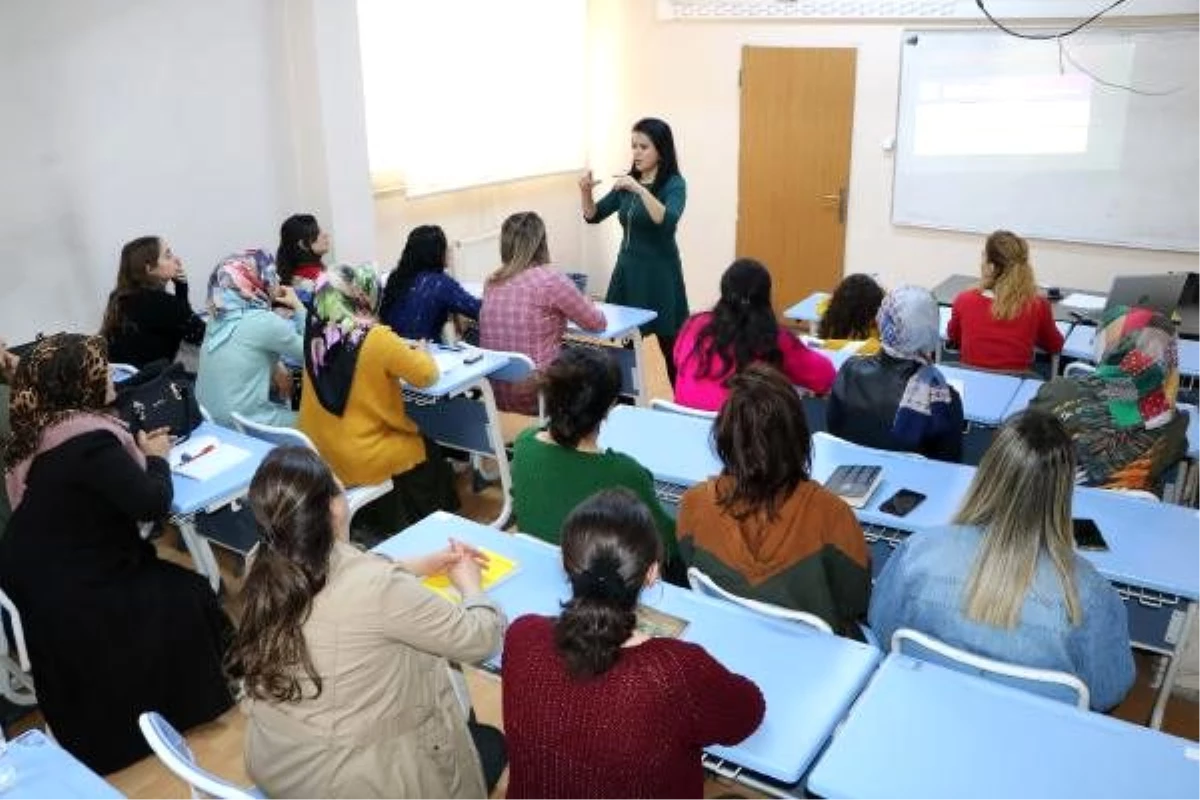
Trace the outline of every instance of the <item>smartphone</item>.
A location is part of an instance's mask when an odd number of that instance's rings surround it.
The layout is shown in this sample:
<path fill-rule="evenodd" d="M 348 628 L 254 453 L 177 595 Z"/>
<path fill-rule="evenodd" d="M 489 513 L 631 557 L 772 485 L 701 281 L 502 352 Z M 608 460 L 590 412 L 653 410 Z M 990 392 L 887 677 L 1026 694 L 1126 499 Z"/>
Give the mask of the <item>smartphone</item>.
<path fill-rule="evenodd" d="M 483 353 L 479 352 L 464 357 L 463 362 L 465 364 L 473 364 L 479 362 L 483 357 Z"/>
<path fill-rule="evenodd" d="M 1072 519 L 1075 543 L 1078 549 L 1094 551 L 1107 551 L 1109 548 L 1094 520 L 1082 518 Z"/>
<path fill-rule="evenodd" d="M 880 505 L 880 511 L 900 517 L 907 515 L 925 499 L 926 495 L 912 490 L 901 489 L 890 498 Z"/>

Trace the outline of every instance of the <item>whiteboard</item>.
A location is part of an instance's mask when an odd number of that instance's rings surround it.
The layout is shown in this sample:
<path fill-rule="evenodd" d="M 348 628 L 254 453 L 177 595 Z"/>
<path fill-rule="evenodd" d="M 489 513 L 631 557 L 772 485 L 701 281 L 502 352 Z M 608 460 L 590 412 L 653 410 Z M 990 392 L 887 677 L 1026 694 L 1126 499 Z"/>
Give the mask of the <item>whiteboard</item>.
<path fill-rule="evenodd" d="M 902 39 L 902 63 L 892 211 L 893 224 L 978 232 L 1008 229 L 1029 237 L 1188 252 L 1200 250 L 1200 93 L 1197 89 L 1200 64 L 1197 30 L 1193 29 L 1086 30 L 1061 42 L 1022 40 L 994 30 L 906 31 Z M 1098 80 L 1133 88 L 1138 92 L 1102 85 Z"/>

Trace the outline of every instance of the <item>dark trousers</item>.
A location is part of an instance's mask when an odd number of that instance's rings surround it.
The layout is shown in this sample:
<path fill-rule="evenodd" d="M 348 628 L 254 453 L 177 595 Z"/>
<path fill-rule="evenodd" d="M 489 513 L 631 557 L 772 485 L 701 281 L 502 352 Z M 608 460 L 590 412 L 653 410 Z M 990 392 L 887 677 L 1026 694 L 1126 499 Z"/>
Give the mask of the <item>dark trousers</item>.
<path fill-rule="evenodd" d="M 477 722 L 473 708 L 468 719 L 468 728 L 481 762 L 488 794 L 490 795 L 498 783 L 507 765 L 507 757 L 505 739 L 503 733 L 495 727 Z"/>
<path fill-rule="evenodd" d="M 666 336 L 662 334 L 656 334 L 657 339 L 663 356 L 670 385 L 674 389 L 676 378 L 676 367 L 673 358 L 673 352 L 676 336 Z"/>
<path fill-rule="evenodd" d="M 437 510 L 453 512 L 459 509 L 460 505 L 452 469 L 444 457 L 440 447 L 432 440 L 425 438 L 426 459 L 406 472 L 393 476 L 393 487 L 392 491 L 362 508 L 352 521 L 352 540 L 366 547 L 372 547 Z"/>

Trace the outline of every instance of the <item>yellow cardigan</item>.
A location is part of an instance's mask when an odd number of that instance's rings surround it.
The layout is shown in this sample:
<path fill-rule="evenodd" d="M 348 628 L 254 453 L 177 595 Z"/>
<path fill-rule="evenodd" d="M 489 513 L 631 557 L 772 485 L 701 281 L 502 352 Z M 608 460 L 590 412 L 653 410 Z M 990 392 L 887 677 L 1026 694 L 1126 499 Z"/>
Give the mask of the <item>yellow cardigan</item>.
<path fill-rule="evenodd" d="M 407 471 L 426 460 L 425 446 L 419 428 L 406 414 L 400 380 L 418 387 L 430 386 L 439 378 L 439 370 L 432 356 L 408 344 L 385 325 L 377 325 L 369 331 L 361 347 L 344 413 L 341 417 L 331 414 L 320 404 L 306 369 L 304 373 L 298 426 L 314 443 L 322 456 L 341 480 L 348 485 L 377 483 Z"/>

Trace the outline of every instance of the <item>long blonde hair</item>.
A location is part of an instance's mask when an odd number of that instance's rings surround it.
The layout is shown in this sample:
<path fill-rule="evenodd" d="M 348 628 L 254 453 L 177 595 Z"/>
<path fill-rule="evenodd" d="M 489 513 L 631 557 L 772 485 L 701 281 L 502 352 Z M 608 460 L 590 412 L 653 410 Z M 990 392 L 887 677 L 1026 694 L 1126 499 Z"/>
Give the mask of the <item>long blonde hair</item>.
<path fill-rule="evenodd" d="M 1024 600 L 1035 575 L 1040 554 L 1045 549 L 1060 579 L 1070 622 L 1077 625 L 1083 617 L 1075 581 L 1072 518 L 1072 496 L 1074 485 L 1075 459 L 1071 438 L 1056 417 L 1045 413 L 1030 411 L 1011 418 L 1001 427 L 981 462 L 954 523 L 981 527 L 984 539 L 965 590 L 965 613 L 969 619 L 1003 628 L 1014 628 L 1019 621 Z"/>
<path fill-rule="evenodd" d="M 520 212 L 507 217 L 502 226 L 500 240 L 500 251 L 502 266 L 487 278 L 487 284 L 492 285 L 502 283 L 529 268 L 546 264 L 550 262 L 545 224 L 536 212 Z"/>
<path fill-rule="evenodd" d="M 991 234 L 986 241 L 984 253 L 985 263 L 991 266 L 991 273 L 981 281 L 981 289 L 993 291 L 995 296 L 992 305 L 992 314 L 995 319 L 1004 320 L 1012 319 L 1020 315 L 1028 303 L 1037 296 L 1037 287 L 1033 271 L 1029 261 L 1029 246 L 1023 238 L 1007 230 L 998 230 Z"/>

